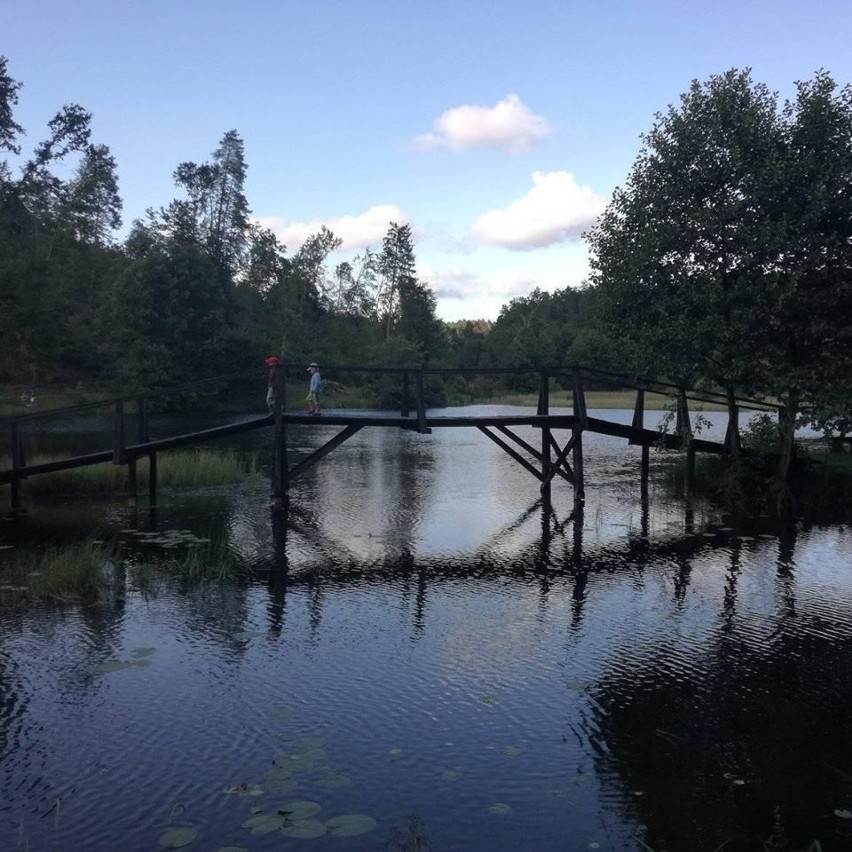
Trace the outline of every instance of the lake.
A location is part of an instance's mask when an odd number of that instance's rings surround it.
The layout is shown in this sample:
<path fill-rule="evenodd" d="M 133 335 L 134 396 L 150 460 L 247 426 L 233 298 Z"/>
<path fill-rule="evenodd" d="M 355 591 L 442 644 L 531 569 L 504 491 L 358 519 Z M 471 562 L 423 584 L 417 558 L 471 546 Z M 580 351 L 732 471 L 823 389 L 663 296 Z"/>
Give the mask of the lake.
<path fill-rule="evenodd" d="M 0 850 L 152 850 L 189 842 L 188 849 L 475 850 L 800 850 L 818 840 L 825 851 L 852 849 L 852 531 L 846 526 L 777 528 L 765 517 L 735 527 L 704 501 L 686 504 L 668 483 L 678 456 L 652 452 L 649 501 L 639 500 L 639 450 L 611 437 L 585 435 L 586 511 L 574 518 L 571 486 L 556 479 L 550 512 L 540 505 L 536 480 L 476 429 L 445 429 L 426 434 L 367 428 L 293 482 L 286 519 L 271 510 L 268 478 L 260 476 L 223 488 L 162 490 L 157 515 L 114 498 L 30 502 L 27 517 L 0 523 L 0 562 L 39 544 L 93 537 L 122 543 L 129 558 L 114 594 L 95 606 L 35 604 L 19 590 L 0 588 Z M 225 545 L 254 569 L 253 580 L 220 583 L 165 576 L 144 582 L 134 573 L 131 555 L 209 540 Z M 319 423 L 291 429 L 291 463 L 317 448 L 337 430 Z M 69 442 L 94 441 L 97 423 L 65 423 L 57 437 Z M 270 434 L 264 432 L 230 445 L 257 449 L 268 466 Z M 724 414 L 707 414 L 711 437 L 724 433 Z M 464 411 L 521 413 L 510 408 L 480 407 Z"/>

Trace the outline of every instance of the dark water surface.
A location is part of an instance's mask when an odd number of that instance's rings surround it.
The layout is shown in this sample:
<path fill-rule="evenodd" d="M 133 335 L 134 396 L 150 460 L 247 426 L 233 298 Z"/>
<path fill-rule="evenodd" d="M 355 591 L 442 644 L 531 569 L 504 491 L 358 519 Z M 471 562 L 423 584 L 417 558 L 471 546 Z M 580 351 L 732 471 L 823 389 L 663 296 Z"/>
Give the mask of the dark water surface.
<path fill-rule="evenodd" d="M 255 580 L 220 584 L 164 577 L 144 583 L 128 568 L 114 597 L 96 606 L 42 607 L 14 589 L 0 589 L 0 850 L 154 850 L 169 827 L 192 826 L 198 835 L 188 849 L 475 850 L 799 850 L 818 838 L 824 850 L 852 850 L 852 530 L 839 526 L 778 531 L 759 518 L 748 528 L 733 528 L 704 504 L 686 507 L 659 477 L 645 506 L 639 500 L 639 451 L 615 439 L 585 435 L 587 504 L 581 519 L 571 519 L 571 486 L 555 484 L 552 516 L 541 510 L 536 480 L 476 430 L 450 429 L 428 435 L 365 429 L 295 482 L 286 526 L 273 521 L 266 477 L 229 487 L 163 492 L 156 517 L 114 499 L 33 504 L 26 520 L 0 524 L 0 559 L 9 560 L 35 542 L 74 540 L 92 535 L 140 549 L 148 531 L 177 532 L 223 542 L 255 569 Z M 350 813 L 373 817 L 376 826 L 360 836 L 301 839 L 242 827 L 255 810 L 268 815 L 296 800 L 319 803 L 314 823 Z M 294 461 L 335 433 L 319 424 L 294 432 Z M 251 438 L 267 458 L 270 436 Z M 652 454 L 652 467 L 659 472 L 667 458 Z"/>

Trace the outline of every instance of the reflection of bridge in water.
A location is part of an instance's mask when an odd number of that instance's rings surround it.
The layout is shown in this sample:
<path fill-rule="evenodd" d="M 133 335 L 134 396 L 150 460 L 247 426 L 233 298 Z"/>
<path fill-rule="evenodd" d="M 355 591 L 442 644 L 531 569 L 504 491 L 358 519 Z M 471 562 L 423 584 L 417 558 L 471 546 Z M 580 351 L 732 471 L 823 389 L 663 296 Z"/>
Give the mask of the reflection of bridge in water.
<path fill-rule="evenodd" d="M 686 458 L 685 488 L 691 491 L 696 453 L 725 454 L 739 449 L 739 409 L 767 410 L 775 407 L 763 402 L 714 392 L 698 391 L 658 381 L 620 375 L 585 367 L 561 370 L 432 370 L 405 368 L 335 367 L 334 373 L 358 375 L 363 381 L 392 382 L 400 403 L 399 412 L 334 411 L 318 418 L 286 408 L 286 378 L 288 371 L 303 370 L 303 365 L 272 366 L 270 380 L 276 389 L 273 413 L 244 419 L 224 425 L 152 438 L 149 432 L 149 411 L 172 397 L 204 392 L 211 387 L 256 375 L 256 371 L 211 379 L 151 394 L 131 396 L 6 419 L 2 433 L 8 440 L 8 463 L 0 472 L 0 484 L 10 483 L 12 512 L 21 511 L 19 484 L 28 478 L 73 468 L 105 463 L 127 466 L 129 492 L 135 500 L 138 459 L 148 459 L 148 505 L 157 506 L 157 458 L 160 453 L 205 443 L 224 437 L 271 427 L 273 438 L 272 492 L 277 505 L 285 506 L 291 482 L 365 428 L 396 428 L 428 435 L 435 429 L 476 428 L 536 479 L 543 498 L 549 502 L 552 481 L 558 476 L 573 486 L 575 508 L 580 509 L 585 499 L 583 433 L 588 432 L 617 437 L 641 447 L 640 486 L 643 497 L 647 496 L 650 446 L 684 450 Z M 534 412 L 515 415 L 443 415 L 427 409 L 426 378 L 433 377 L 450 378 L 480 374 L 498 377 L 537 376 L 538 398 Z M 44 461 L 29 462 L 25 436 L 44 422 L 105 408 L 113 412 L 112 446 L 93 452 Z M 589 386 L 635 391 L 634 417 L 630 424 L 587 414 L 586 391 Z M 689 400 L 726 405 L 729 419 L 724 442 L 696 438 L 689 410 Z M 288 427 L 301 424 L 340 429 L 308 456 L 291 465 L 289 460 Z M 670 433 L 644 427 L 646 392 L 670 397 L 677 416 L 675 430 Z M 569 389 L 572 409 L 571 414 L 551 412 L 553 384 Z M 534 445 L 517 434 L 519 426 L 539 430 L 540 440 Z M 135 424 L 135 439 L 128 436 Z"/>
<path fill-rule="evenodd" d="M 584 514 L 580 506 L 560 520 L 550 503 L 542 497 L 469 553 L 453 555 L 424 555 L 407 548 L 370 560 L 348 549 L 343 541 L 324 535 L 310 508 L 287 506 L 284 511 L 272 510 L 273 561 L 257 568 L 268 581 L 270 630 L 280 630 L 286 593 L 293 589 L 309 589 L 319 596 L 324 588 L 400 583 L 414 589 L 414 627 L 423 628 L 429 587 L 471 579 L 485 583 L 508 579 L 537 582 L 542 596 L 546 598 L 557 584 L 570 588 L 571 606 L 570 630 L 579 629 L 594 578 L 622 573 L 640 579 L 646 567 L 661 566 L 671 581 L 673 601 L 683 602 L 690 584 L 693 562 L 700 556 L 722 551 L 727 565 L 718 578 L 724 585 L 724 619 L 732 619 L 736 606 L 736 586 L 744 540 L 730 528 L 697 529 L 690 502 L 684 504 L 682 529 L 678 532 L 649 535 L 649 504 L 642 500 L 640 526 L 620 540 L 589 548 L 584 544 Z M 787 577 L 794 558 L 795 530 L 779 530 L 778 574 Z M 287 556 L 290 537 L 298 536 L 314 548 L 317 557 L 296 567 Z M 539 527 L 528 542 L 517 548 L 504 547 L 502 542 L 532 524 Z"/>

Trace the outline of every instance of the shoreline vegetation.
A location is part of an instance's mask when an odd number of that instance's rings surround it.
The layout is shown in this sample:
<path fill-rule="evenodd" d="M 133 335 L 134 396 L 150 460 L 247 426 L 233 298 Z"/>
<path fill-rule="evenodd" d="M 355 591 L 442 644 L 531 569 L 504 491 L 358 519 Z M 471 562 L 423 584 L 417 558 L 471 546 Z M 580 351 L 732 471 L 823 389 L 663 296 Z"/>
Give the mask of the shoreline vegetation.
<path fill-rule="evenodd" d="M 42 551 L 26 551 L 0 563 L 0 608 L 8 595 L 12 600 L 22 595 L 47 603 L 59 605 L 73 603 L 94 604 L 113 594 L 120 594 L 129 589 L 155 595 L 163 584 L 173 580 L 226 582 L 236 581 L 253 573 L 224 545 L 201 540 L 182 542 L 180 547 L 165 535 L 147 543 L 153 546 L 159 544 L 168 549 L 144 554 L 125 550 L 121 545 L 90 538 L 62 545 L 53 545 Z"/>
<path fill-rule="evenodd" d="M 20 400 L 20 389 L 0 386 L 0 418 L 13 418 L 112 398 L 109 392 L 100 388 L 62 390 L 53 388 L 39 393 L 35 405 L 25 405 Z M 488 394 L 450 392 L 446 401 L 446 408 L 470 405 L 512 405 L 524 407 L 536 407 L 538 393 L 501 390 Z M 615 390 L 597 391 L 586 391 L 586 402 L 589 409 L 620 409 L 633 410 L 637 393 L 633 390 Z M 330 409 L 358 409 L 376 407 L 363 391 L 343 388 L 330 390 L 323 394 L 323 406 Z M 647 411 L 662 411 L 674 405 L 673 397 L 646 391 L 644 404 Z M 302 407 L 305 394 L 305 386 L 288 383 L 287 391 L 288 409 L 294 410 Z M 553 408 L 571 408 L 573 395 L 568 390 L 558 389 L 551 392 L 550 403 Z M 233 406 L 212 406 L 202 413 L 245 413 L 246 405 Z M 692 404 L 696 411 L 725 411 L 724 405 L 704 402 Z M 258 409 L 262 409 L 264 389 L 259 382 L 257 394 Z M 93 409 L 91 416 L 104 416 L 105 409 Z"/>

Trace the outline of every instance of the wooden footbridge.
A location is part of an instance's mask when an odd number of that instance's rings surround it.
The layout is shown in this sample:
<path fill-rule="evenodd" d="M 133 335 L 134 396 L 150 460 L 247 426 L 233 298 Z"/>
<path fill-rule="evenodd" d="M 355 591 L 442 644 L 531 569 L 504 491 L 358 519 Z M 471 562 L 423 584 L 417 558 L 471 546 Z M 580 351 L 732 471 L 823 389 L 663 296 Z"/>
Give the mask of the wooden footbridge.
<path fill-rule="evenodd" d="M 207 443 L 219 438 L 261 429 L 271 429 L 274 449 L 272 492 L 276 503 L 283 506 L 292 481 L 364 428 L 400 428 L 424 434 L 443 428 L 476 428 L 531 474 L 548 501 L 553 480 L 558 476 L 572 486 L 575 506 L 581 509 L 585 496 L 583 433 L 590 432 L 618 437 L 641 447 L 639 477 L 642 496 L 647 496 L 650 446 L 684 450 L 686 458 L 686 489 L 691 490 L 696 453 L 727 454 L 739 448 L 738 414 L 740 409 L 774 410 L 773 404 L 714 392 L 692 390 L 664 382 L 632 377 L 585 367 L 557 370 L 472 370 L 354 367 L 348 366 L 323 368 L 331 376 L 349 375 L 392 384 L 400 404 L 398 410 L 377 412 L 346 410 L 325 411 L 320 419 L 287 407 L 285 378 L 289 374 L 304 376 L 305 365 L 283 364 L 272 368 L 271 380 L 276 390 L 274 412 L 217 426 L 151 438 L 149 412 L 160 408 L 170 395 L 197 393 L 228 383 L 257 383 L 258 399 L 263 397 L 265 371 L 252 370 L 168 389 L 157 393 L 119 397 L 71 407 L 34 412 L 0 420 L 0 485 L 9 484 L 11 511 L 21 511 L 20 484 L 28 478 L 62 470 L 105 463 L 127 466 L 129 493 L 136 495 L 136 469 L 139 458 L 148 459 L 148 497 L 150 507 L 157 503 L 157 458 L 159 453 Z M 538 399 L 535 410 L 511 415 L 441 414 L 439 409 L 426 409 L 426 380 L 486 374 L 496 379 L 522 375 L 529 381 L 531 372 L 537 377 Z M 44 432 L 44 424 L 109 411 L 113 424 L 111 445 L 93 452 L 42 461 L 29 461 L 29 437 Z M 635 394 L 634 414 L 630 425 L 587 413 L 586 388 L 631 389 Z M 695 435 L 688 405 L 693 401 L 726 405 L 729 413 L 727 432 L 723 442 L 703 440 Z M 289 464 L 288 428 L 297 423 L 338 429 L 323 445 L 295 464 Z M 645 427 L 645 393 L 668 395 L 676 412 L 676 427 L 670 434 Z M 554 386 L 569 390 L 572 413 L 551 412 Z M 540 439 L 533 444 L 515 433 L 520 426 L 539 430 Z"/>

